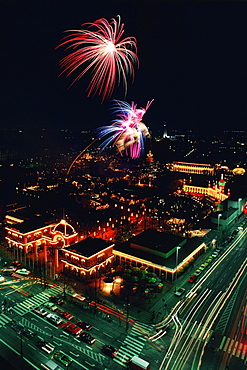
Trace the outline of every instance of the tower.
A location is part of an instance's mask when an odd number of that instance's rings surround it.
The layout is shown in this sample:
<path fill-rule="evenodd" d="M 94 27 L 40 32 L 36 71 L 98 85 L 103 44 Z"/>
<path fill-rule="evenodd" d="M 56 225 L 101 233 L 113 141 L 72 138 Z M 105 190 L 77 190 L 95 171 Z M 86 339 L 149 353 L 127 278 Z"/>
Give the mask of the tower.
<path fill-rule="evenodd" d="M 167 122 L 163 121 L 163 126 L 164 124 L 163 129 L 163 138 L 166 138 L 168 136 L 167 133 L 167 124 L 166 126 Z"/>

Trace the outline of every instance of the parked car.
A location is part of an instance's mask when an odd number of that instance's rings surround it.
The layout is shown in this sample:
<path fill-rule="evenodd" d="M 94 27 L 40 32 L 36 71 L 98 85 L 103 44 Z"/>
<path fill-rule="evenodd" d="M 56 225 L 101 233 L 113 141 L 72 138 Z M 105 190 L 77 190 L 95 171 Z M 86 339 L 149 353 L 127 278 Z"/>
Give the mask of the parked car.
<path fill-rule="evenodd" d="M 77 326 L 78 326 L 84 330 L 87 330 L 88 331 L 92 329 L 92 326 L 88 323 L 84 321 L 79 321 L 77 322 Z"/>
<path fill-rule="evenodd" d="M 180 288 L 175 292 L 175 296 L 179 296 L 178 297 L 182 296 L 185 292 L 185 288 Z"/>
<path fill-rule="evenodd" d="M 37 347 L 41 349 L 45 352 L 49 354 L 53 352 L 55 348 L 55 347 L 50 344 L 42 339 L 38 339 L 40 340 L 36 343 Z"/>
<path fill-rule="evenodd" d="M 63 352 L 62 351 L 58 351 L 54 353 L 53 358 L 57 361 L 59 362 L 66 367 L 68 367 L 72 362 L 73 361 L 72 358 L 71 358 Z"/>
<path fill-rule="evenodd" d="M 59 314 L 64 318 L 68 320 L 72 320 L 70 319 L 74 318 L 74 316 L 68 312 L 63 310 L 58 310 Z"/>
<path fill-rule="evenodd" d="M 2 282 L 6 280 L 3 276 L 0 275 L 0 282 Z"/>
<path fill-rule="evenodd" d="M 12 261 L 11 266 L 16 267 L 17 268 L 21 266 L 23 264 L 19 261 L 15 260 L 16 261 Z"/>
<path fill-rule="evenodd" d="M 112 346 L 108 345 L 104 345 L 101 349 L 103 353 L 110 357 L 114 358 L 117 354 L 118 351 Z"/>
<path fill-rule="evenodd" d="M 62 319 L 59 316 L 52 313 L 49 313 L 46 317 L 47 320 L 52 323 L 56 325 L 57 326 L 63 323 Z"/>
<path fill-rule="evenodd" d="M 188 282 L 192 282 L 191 283 L 196 281 L 197 277 L 196 275 L 191 275 L 188 280 Z"/>
<path fill-rule="evenodd" d="M 50 296 L 49 299 L 50 301 L 58 305 L 60 305 L 64 304 L 63 298 L 62 300 L 60 297 L 56 296 Z"/>
<path fill-rule="evenodd" d="M 75 324 L 74 324 L 70 322 L 67 322 L 63 324 L 63 329 L 70 333 L 70 334 L 78 336 L 76 335 L 79 335 L 81 332 L 82 334 L 82 329 Z"/>
<path fill-rule="evenodd" d="M 32 337 L 35 335 L 34 332 L 32 332 L 29 328 L 25 328 L 24 326 L 13 320 L 10 324 L 10 325 L 12 328 L 14 330 L 20 335 L 27 337 L 27 338 Z"/>
<path fill-rule="evenodd" d="M 38 314 L 38 315 L 43 317 L 47 315 L 48 313 L 44 308 L 38 307 L 33 310 L 33 312 L 37 314 Z"/>
<path fill-rule="evenodd" d="M 199 276 L 202 272 L 202 270 L 198 269 L 197 269 L 194 274 L 194 275 Z"/>
<path fill-rule="evenodd" d="M 13 266 L 8 266 L 10 267 L 6 267 L 1 270 L 3 272 L 8 272 L 12 273 L 16 271 L 17 269 L 17 268 Z"/>
<path fill-rule="evenodd" d="M 43 304 L 45 305 L 44 306 L 48 309 L 54 312 L 55 311 L 59 308 L 53 303 L 51 302 L 47 302 Z"/>
<path fill-rule="evenodd" d="M 80 334 L 79 339 L 80 339 L 88 344 L 92 345 L 96 340 L 97 339 L 93 338 L 89 333 L 86 333 L 84 332 Z"/>
<path fill-rule="evenodd" d="M 18 269 L 14 272 L 19 275 L 23 275 L 27 276 L 31 274 L 31 271 L 28 270 L 24 268 L 20 268 L 22 269 Z"/>
<path fill-rule="evenodd" d="M 217 258 L 219 254 L 218 252 L 214 252 L 212 255 L 213 258 Z"/>

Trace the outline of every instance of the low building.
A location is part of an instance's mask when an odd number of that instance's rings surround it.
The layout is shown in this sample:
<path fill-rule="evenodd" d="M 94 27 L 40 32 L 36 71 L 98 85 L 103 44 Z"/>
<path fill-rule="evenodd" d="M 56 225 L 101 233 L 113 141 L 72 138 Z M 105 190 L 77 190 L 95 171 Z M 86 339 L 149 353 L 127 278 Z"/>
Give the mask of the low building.
<path fill-rule="evenodd" d="M 11 216 L 6 216 L 7 226 L 5 227 L 6 239 L 9 249 L 14 251 L 14 253 L 17 259 L 21 259 L 28 254 L 33 254 L 34 258 L 37 259 L 42 251 L 44 262 L 47 262 L 47 252 L 49 248 L 55 250 L 55 266 L 58 267 L 58 250 L 75 243 L 78 238 L 78 234 L 75 230 L 74 227 L 62 219 L 59 223 L 49 223 L 45 224 L 43 220 L 38 217 L 31 220 L 25 220 Z"/>
<path fill-rule="evenodd" d="M 149 272 L 153 272 L 162 279 L 168 281 L 172 281 L 175 279 L 176 273 L 185 269 L 200 255 L 206 250 L 205 238 L 196 237 L 188 239 L 175 235 L 157 231 L 152 229 L 148 229 L 142 233 L 130 239 L 126 242 L 115 246 L 113 250 L 115 257 L 115 264 L 134 267 L 146 267 Z"/>
<path fill-rule="evenodd" d="M 96 278 L 102 275 L 112 267 L 114 258 L 113 249 L 114 244 L 112 242 L 108 242 L 100 238 L 95 238 L 89 237 L 68 247 L 65 248 L 61 251 L 62 255 L 61 261 L 63 265 L 63 272 L 67 275 L 85 280 L 89 280 L 92 278 Z"/>

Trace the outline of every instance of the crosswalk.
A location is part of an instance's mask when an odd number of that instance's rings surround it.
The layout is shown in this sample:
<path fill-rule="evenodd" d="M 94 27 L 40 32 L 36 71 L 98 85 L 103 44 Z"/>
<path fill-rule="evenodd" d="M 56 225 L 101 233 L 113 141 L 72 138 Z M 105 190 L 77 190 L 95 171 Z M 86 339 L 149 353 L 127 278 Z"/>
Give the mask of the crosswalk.
<path fill-rule="evenodd" d="M 13 320 L 12 319 L 12 318 L 3 313 L 1 313 L 0 316 L 0 327 L 4 326 Z"/>
<path fill-rule="evenodd" d="M 143 323 L 135 323 L 135 324 L 130 331 L 126 337 L 124 341 L 118 350 L 116 357 L 112 360 L 114 361 L 126 368 L 127 368 L 126 363 L 127 360 L 135 355 L 139 356 L 142 351 L 145 344 L 148 338 L 150 331 L 150 326 Z"/>
<path fill-rule="evenodd" d="M 219 350 L 221 350 L 230 354 L 233 356 L 240 358 L 245 361 L 247 361 L 247 344 L 245 344 L 234 339 L 224 336 L 223 335 L 219 348 Z"/>
<path fill-rule="evenodd" d="M 47 289 L 46 290 L 39 293 L 32 297 L 28 298 L 22 302 L 17 303 L 16 305 L 12 307 L 12 310 L 16 313 L 22 316 L 31 311 L 36 307 L 37 307 L 48 301 L 50 296 L 55 295 L 56 295 L 62 292 L 64 290 L 60 287 L 58 286 L 54 286 Z"/>

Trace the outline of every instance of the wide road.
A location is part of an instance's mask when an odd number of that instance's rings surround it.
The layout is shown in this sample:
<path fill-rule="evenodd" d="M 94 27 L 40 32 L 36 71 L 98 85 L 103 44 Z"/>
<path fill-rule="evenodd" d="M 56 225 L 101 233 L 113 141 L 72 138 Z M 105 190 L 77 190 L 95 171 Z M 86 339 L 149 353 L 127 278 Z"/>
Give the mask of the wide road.
<path fill-rule="evenodd" d="M 2 356 L 17 370 L 41 369 L 41 363 L 45 364 L 52 359 L 52 353 L 48 354 L 37 347 L 37 342 L 41 338 L 54 346 L 56 351 L 61 350 L 74 359 L 69 369 L 74 370 L 80 369 L 87 370 L 121 370 L 126 367 L 126 360 L 135 355 L 148 359 L 151 363 L 152 369 L 157 370 L 155 362 L 158 352 L 163 349 L 148 342 L 147 336 L 150 332 L 149 326 L 142 323 L 137 324 L 132 318 L 126 331 L 126 315 L 109 311 L 110 320 L 107 320 L 107 307 L 102 304 L 98 304 L 102 310 L 98 309 L 97 314 L 94 313 L 93 307 L 84 302 L 78 306 L 66 299 L 64 304 L 60 308 L 74 315 L 70 322 L 76 323 L 79 319 L 89 322 L 93 327 L 90 333 L 96 339 L 95 343 L 91 346 L 83 342 L 76 337 L 66 332 L 62 326 L 57 327 L 48 321 L 45 316 L 41 317 L 32 310 L 40 305 L 49 312 L 45 305 L 51 295 L 63 295 L 63 287 L 53 285 L 44 289 L 40 286 L 40 282 L 31 277 L 20 280 L 11 276 L 6 276 L 6 280 L 0 283 L 0 307 L 4 306 L 0 312 L 0 347 Z M 118 350 L 117 356 L 113 359 L 103 354 L 101 349 L 104 344 L 111 345 Z M 20 335 L 12 328 L 14 321 L 35 334 L 33 335 Z"/>
<path fill-rule="evenodd" d="M 166 317 L 164 321 L 157 326 L 158 332 L 154 336 L 150 338 L 153 341 L 160 339 L 165 332 L 169 324 L 169 329 L 173 331 L 173 336 L 164 358 L 158 370 L 195 370 L 201 368 L 203 354 L 211 333 L 213 325 L 218 316 L 223 308 L 234 293 L 241 281 L 246 275 L 246 253 L 245 249 L 247 229 L 243 229 L 236 237 L 227 248 L 206 270 L 204 274 L 194 285 L 186 296 L 177 303 L 170 314 Z"/>

